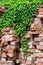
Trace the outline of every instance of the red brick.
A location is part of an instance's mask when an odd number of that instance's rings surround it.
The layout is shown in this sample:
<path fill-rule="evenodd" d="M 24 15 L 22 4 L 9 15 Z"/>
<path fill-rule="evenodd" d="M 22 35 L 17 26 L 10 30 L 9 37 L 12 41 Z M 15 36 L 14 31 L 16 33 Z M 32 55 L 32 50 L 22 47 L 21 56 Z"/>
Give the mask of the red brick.
<path fill-rule="evenodd" d="M 32 62 L 27 60 L 26 63 L 27 64 L 31 64 Z"/>
<path fill-rule="evenodd" d="M 39 65 L 43 65 L 43 63 L 41 62 L 37 62 L 34 64 Z"/>
<path fill-rule="evenodd" d="M 34 53 L 33 55 L 40 58 L 40 57 L 43 58 L 43 53 Z"/>
<path fill-rule="evenodd" d="M 42 18 L 43 18 L 43 15 L 39 15 L 41 14 L 37 15 L 37 17 Z"/>
<path fill-rule="evenodd" d="M 21 58 L 21 63 L 25 64 L 26 62 L 26 60 L 22 60 Z"/>
<path fill-rule="evenodd" d="M 43 62 L 43 58 L 37 58 L 38 63 L 39 62 Z"/>
<path fill-rule="evenodd" d="M 38 35 L 41 37 L 43 37 L 43 33 L 42 33 Z"/>
<path fill-rule="evenodd" d="M 41 45 L 37 45 L 37 49 L 43 50 L 43 46 Z"/>
<path fill-rule="evenodd" d="M 35 53 L 42 52 L 40 50 L 36 49 L 31 49 L 30 52 Z"/>
<path fill-rule="evenodd" d="M 14 65 L 13 61 L 4 61 L 6 62 L 2 61 L 1 60 L 0 65 Z"/>
<path fill-rule="evenodd" d="M 0 5 L 0 12 L 4 12 L 5 8 L 4 6 L 1 7 Z"/>
<path fill-rule="evenodd" d="M 39 8 L 39 14 L 43 14 L 43 8 Z"/>

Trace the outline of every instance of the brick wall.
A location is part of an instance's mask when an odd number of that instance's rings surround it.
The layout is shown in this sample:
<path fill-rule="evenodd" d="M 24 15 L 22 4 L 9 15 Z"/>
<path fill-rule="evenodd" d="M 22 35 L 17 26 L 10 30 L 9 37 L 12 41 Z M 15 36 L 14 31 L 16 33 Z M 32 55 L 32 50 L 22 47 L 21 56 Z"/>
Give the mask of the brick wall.
<path fill-rule="evenodd" d="M 14 65 L 18 64 L 17 65 L 43 65 L 43 27 L 42 27 L 41 20 L 40 19 L 43 18 L 43 9 L 41 8 L 39 9 L 39 13 L 35 19 L 34 23 L 31 25 L 30 30 L 28 30 L 26 36 L 28 39 L 30 41 L 28 43 L 29 45 L 28 46 L 30 48 L 30 52 L 27 52 L 27 54 L 24 55 L 24 52 L 23 51 L 21 51 L 21 49 L 20 49 L 19 41 L 20 40 L 19 37 L 15 35 L 15 33 L 11 27 L 8 27 L 2 30 L 2 34 L 0 38 L 0 65 L 3 65 L 4 64 L 4 65 L 7 65 L 9 61 L 9 65 L 13 65 L 12 63 L 14 63 Z M 0 11 L 4 11 L 4 9 L 2 7 Z M 12 61 L 12 63 L 11 62 Z M 15 61 L 13 62 L 13 61 Z M 10 63 L 11 63 L 11 64 Z"/>

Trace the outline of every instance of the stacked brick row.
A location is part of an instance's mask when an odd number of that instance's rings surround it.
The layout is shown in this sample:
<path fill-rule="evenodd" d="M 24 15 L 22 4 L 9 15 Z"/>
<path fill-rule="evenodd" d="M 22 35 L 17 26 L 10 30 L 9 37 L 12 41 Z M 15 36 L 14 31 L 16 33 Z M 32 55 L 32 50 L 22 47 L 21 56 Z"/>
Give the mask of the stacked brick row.
<path fill-rule="evenodd" d="M 36 58 L 37 56 L 36 61 L 36 63 L 35 61 L 36 65 L 43 65 L 43 31 L 40 35 L 39 33 L 39 37 L 34 39 L 35 44 L 38 51 L 38 52 L 33 54 Z"/>
<path fill-rule="evenodd" d="M 43 65 L 43 32 L 40 33 L 35 31 L 31 32 L 33 31 L 28 31 L 28 34 L 25 36 L 28 38 L 29 42 L 28 44 L 29 44 L 28 48 L 30 48 L 30 53 L 29 51 L 26 55 L 22 55 L 21 65 Z M 34 40 L 33 38 L 33 34 L 36 35 L 38 34 L 38 37 L 34 37 Z"/>
<path fill-rule="evenodd" d="M 16 61 L 13 63 L 19 63 L 19 61 L 18 56 L 20 52 L 19 51 L 20 46 L 19 43 L 19 39 L 20 41 L 19 36 L 16 35 L 14 31 L 11 27 L 8 27 L 4 29 L 3 28 L 2 33 L 0 41 L 0 61 L 5 61 L 3 62 L 8 61 Z"/>
<path fill-rule="evenodd" d="M 33 61 L 34 65 L 43 65 L 43 32 L 41 33 L 40 33 L 38 37 L 34 38 L 33 42 L 30 41 L 29 44 L 31 55 L 30 57 Z M 32 56 L 34 57 L 31 57 Z"/>

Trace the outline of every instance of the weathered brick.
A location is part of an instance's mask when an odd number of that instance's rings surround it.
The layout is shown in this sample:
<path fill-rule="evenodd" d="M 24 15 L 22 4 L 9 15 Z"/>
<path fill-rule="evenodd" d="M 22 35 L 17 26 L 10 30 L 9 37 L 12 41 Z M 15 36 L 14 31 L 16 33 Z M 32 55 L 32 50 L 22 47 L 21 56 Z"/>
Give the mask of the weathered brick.
<path fill-rule="evenodd" d="M 6 62 L 0 61 L 0 65 L 14 65 L 13 61 L 4 61 Z"/>
<path fill-rule="evenodd" d="M 35 31 L 31 31 L 30 34 L 39 34 L 41 32 Z"/>
<path fill-rule="evenodd" d="M 43 62 L 43 58 L 37 58 L 38 63 L 39 62 Z"/>
<path fill-rule="evenodd" d="M 43 53 L 33 53 L 34 56 L 41 58 L 43 58 Z"/>
<path fill-rule="evenodd" d="M 30 56 L 28 56 L 27 59 L 28 61 L 32 61 L 32 57 Z"/>
<path fill-rule="evenodd" d="M 43 12 L 43 8 L 39 8 L 39 14 L 41 14 L 42 16 Z"/>
<path fill-rule="evenodd" d="M 41 40 L 41 38 L 39 37 L 35 38 L 34 39 L 35 42 L 40 42 Z"/>
<path fill-rule="evenodd" d="M 35 42 L 41 42 L 39 41 L 43 40 L 43 36 L 40 36 L 35 38 L 34 39 Z"/>
<path fill-rule="evenodd" d="M 43 63 L 41 62 L 37 62 L 34 64 L 39 65 L 43 65 Z"/>
<path fill-rule="evenodd" d="M 43 42 L 40 42 L 39 45 L 43 45 Z"/>
<path fill-rule="evenodd" d="M 22 63 L 21 63 L 20 65 L 27 65 Z"/>
<path fill-rule="evenodd" d="M 21 63 L 24 64 L 26 63 L 26 60 L 21 59 Z"/>
<path fill-rule="evenodd" d="M 37 49 L 43 50 L 43 46 L 41 45 L 37 45 Z"/>
<path fill-rule="evenodd" d="M 43 33 L 42 33 L 38 35 L 40 36 L 38 37 L 43 37 Z"/>
<path fill-rule="evenodd" d="M 36 49 L 30 49 L 30 52 L 35 53 L 42 52 L 40 50 Z"/>
<path fill-rule="evenodd" d="M 33 62 L 27 60 L 26 59 L 26 64 L 30 64 L 29 65 Z"/>
<path fill-rule="evenodd" d="M 33 62 L 36 60 L 34 56 L 31 56 L 27 57 L 27 60 Z"/>
<path fill-rule="evenodd" d="M 0 6 L 0 12 L 4 12 L 5 8 L 4 6 Z"/>
<path fill-rule="evenodd" d="M 30 50 L 31 49 L 35 49 L 35 46 L 29 45 Z"/>

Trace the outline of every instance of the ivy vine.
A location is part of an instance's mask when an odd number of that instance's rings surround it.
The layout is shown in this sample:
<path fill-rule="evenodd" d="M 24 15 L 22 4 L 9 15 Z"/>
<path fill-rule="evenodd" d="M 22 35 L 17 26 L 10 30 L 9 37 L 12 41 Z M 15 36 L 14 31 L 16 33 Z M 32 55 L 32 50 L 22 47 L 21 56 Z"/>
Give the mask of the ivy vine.
<path fill-rule="evenodd" d="M 6 10 L 5 11 L 3 15 L 1 20 L 0 21 L 0 30 L 1 30 L 6 27 L 11 26 L 13 28 L 17 35 L 20 35 L 21 41 L 20 39 L 20 43 L 23 45 L 21 46 L 24 50 L 28 51 L 30 49 L 26 46 L 28 46 L 28 41 L 26 37 L 25 38 L 26 32 L 27 31 L 29 27 L 32 23 L 34 20 L 35 15 L 36 17 L 36 12 L 38 8 L 38 4 L 36 3 L 31 3 L 23 2 L 16 4 L 14 3 L 16 2 L 12 2 L 12 5 L 10 6 L 11 7 Z M 15 5 L 14 6 L 14 4 L 15 4 Z"/>

